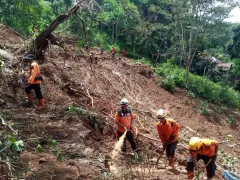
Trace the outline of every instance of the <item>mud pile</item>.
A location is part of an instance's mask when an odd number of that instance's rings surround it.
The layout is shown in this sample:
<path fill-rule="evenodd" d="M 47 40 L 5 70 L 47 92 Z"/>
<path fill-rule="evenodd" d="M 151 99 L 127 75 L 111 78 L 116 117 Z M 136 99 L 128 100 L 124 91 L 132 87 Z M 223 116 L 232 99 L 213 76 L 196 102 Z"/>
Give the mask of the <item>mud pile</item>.
<path fill-rule="evenodd" d="M 231 116 L 235 119 L 240 119 L 240 113 L 223 107 L 221 113 L 215 113 L 213 105 L 208 116 L 203 116 L 198 110 L 200 106 L 197 99 L 186 96 L 187 92 L 180 89 L 173 95 L 158 86 L 158 80 L 148 66 L 133 62 L 118 55 L 113 61 L 109 54 L 97 55 L 97 62 L 93 64 L 89 63 L 89 57 L 82 53 L 72 54 L 56 47 L 52 48 L 46 55 L 46 61 L 39 66 L 43 77 L 42 89 L 46 102 L 46 109 L 40 112 L 33 108 L 24 108 L 22 103 L 26 97 L 24 91 L 24 86 L 13 85 L 12 80 L 1 78 L 0 83 L 0 104 L 1 112 L 8 114 L 15 127 L 19 132 L 19 137 L 26 142 L 25 150 L 22 155 L 23 161 L 32 170 L 22 177 L 33 179 L 73 179 L 110 179 L 131 177 L 135 178 L 156 179 L 185 179 L 185 164 L 188 153 L 185 147 L 190 137 L 194 135 L 216 139 L 220 141 L 225 139 L 230 133 L 233 137 L 232 143 L 239 142 L 240 132 L 231 128 L 226 121 L 227 117 Z M 109 169 L 110 154 L 114 147 L 115 141 L 114 133 L 116 127 L 112 119 L 122 97 L 129 99 L 131 110 L 137 115 L 136 124 L 139 132 L 153 138 L 158 139 L 156 128 L 156 113 L 159 108 L 164 108 L 168 110 L 171 117 L 177 120 L 182 127 L 180 144 L 177 150 L 176 160 L 180 174 L 175 174 L 165 168 L 166 158 L 161 158 L 160 167 L 156 167 L 154 163 L 161 148 L 161 143 L 139 136 L 137 140 L 138 147 L 142 150 L 142 155 L 145 159 L 145 163 L 135 161 L 130 155 L 123 156 L 118 163 L 118 174 L 112 174 Z M 35 148 L 38 144 L 47 149 L 49 137 L 56 140 L 63 157 L 63 162 L 56 161 L 56 150 L 46 150 L 42 153 L 37 153 Z M 16 33 L 13 38 L 5 39 L 0 35 L 0 45 L 22 43 L 22 39 Z M 224 150 L 233 156 L 240 155 L 240 149 L 236 146 L 230 148 L 222 146 Z M 0 34 L 9 33 L 7 29 L 3 30 L 1 26 Z M 28 70 L 23 65 L 22 69 Z M 128 147 L 128 153 L 132 148 Z"/>

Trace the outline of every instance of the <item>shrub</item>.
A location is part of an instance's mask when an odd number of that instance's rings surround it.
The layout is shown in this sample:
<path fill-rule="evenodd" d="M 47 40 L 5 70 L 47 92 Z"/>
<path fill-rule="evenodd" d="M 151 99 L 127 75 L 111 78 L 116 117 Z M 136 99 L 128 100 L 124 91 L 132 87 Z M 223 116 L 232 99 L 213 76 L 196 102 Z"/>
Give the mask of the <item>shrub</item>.
<path fill-rule="evenodd" d="M 174 81 L 173 76 L 169 76 L 164 79 L 160 81 L 160 86 L 166 90 L 172 93 L 175 91 L 176 86 Z"/>
<path fill-rule="evenodd" d="M 150 60 L 143 57 L 141 58 L 133 61 L 137 61 L 137 62 L 145 64 L 149 66 L 150 67 L 152 67 L 151 61 Z"/>
<path fill-rule="evenodd" d="M 221 85 L 213 82 L 206 77 L 203 77 L 196 75 L 190 73 L 189 77 L 189 81 L 187 89 L 189 90 L 197 96 L 205 99 L 209 102 L 211 102 L 217 104 L 223 104 L 231 106 L 240 108 L 240 97 L 239 92 L 237 92 L 230 87 L 226 85 Z M 185 69 L 181 69 L 177 66 L 167 62 L 168 63 L 158 64 L 155 70 L 156 73 L 164 79 L 160 82 L 160 86 L 167 90 L 171 92 L 174 92 L 176 86 L 183 88 L 186 87 L 185 80 L 185 76 L 186 72 Z"/>

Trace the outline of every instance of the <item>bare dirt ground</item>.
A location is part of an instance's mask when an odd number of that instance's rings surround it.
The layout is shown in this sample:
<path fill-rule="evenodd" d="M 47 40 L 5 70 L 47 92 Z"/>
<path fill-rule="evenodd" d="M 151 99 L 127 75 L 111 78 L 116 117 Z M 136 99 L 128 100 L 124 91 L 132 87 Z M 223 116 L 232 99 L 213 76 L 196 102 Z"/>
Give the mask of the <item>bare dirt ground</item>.
<path fill-rule="evenodd" d="M 70 53 L 56 47 L 52 47 L 51 51 L 46 54 L 47 58 L 45 62 L 40 65 L 41 72 L 43 76 L 42 90 L 46 101 L 46 109 L 40 112 L 34 108 L 26 108 L 22 106 L 25 96 L 23 85 L 17 85 L 12 77 L 20 78 L 16 73 L 1 75 L 0 84 L 0 112 L 8 115 L 13 127 L 18 130 L 18 137 L 25 142 L 25 149 L 21 155 L 23 163 L 27 165 L 29 169 L 22 177 L 28 179 L 52 180 L 101 179 L 158 179 L 179 180 L 186 179 L 185 166 L 188 154 L 187 143 L 191 136 L 211 138 L 221 141 L 226 140 L 228 135 L 232 135 L 231 145 L 240 141 L 240 133 L 237 127 L 238 123 L 233 127 L 226 122 L 226 118 L 231 116 L 236 120 L 240 119 L 239 111 L 224 107 L 211 105 L 206 109 L 210 112 L 206 115 L 202 115 L 198 109 L 204 108 L 199 99 L 186 96 L 186 90 L 178 89 L 175 94 L 171 94 L 158 86 L 158 78 L 154 76 L 150 68 L 139 63 L 135 63 L 126 58 L 118 56 L 112 61 L 109 54 L 98 55 L 97 65 L 89 63 L 89 57 L 83 54 L 76 54 L 76 58 Z M 122 156 L 117 160 L 111 161 L 110 157 L 115 143 L 114 131 L 116 127 L 112 119 L 120 101 L 124 96 L 129 100 L 131 109 L 137 116 L 135 125 L 140 133 L 158 140 L 156 128 L 156 113 L 159 108 L 167 109 L 171 118 L 177 120 L 181 126 L 180 140 L 176 155 L 176 160 L 178 167 L 179 173 L 175 173 L 166 169 L 166 157 L 162 158 L 157 168 L 155 163 L 161 149 L 161 143 L 139 135 L 137 139 L 137 143 L 142 152 L 143 162 L 135 161 L 130 154 Z M 0 45 L 23 43 L 21 39 L 17 34 L 0 27 Z M 58 161 L 56 155 L 56 149 L 47 147 L 49 138 L 55 139 L 62 154 L 63 162 Z M 240 152 L 239 146 L 229 147 L 221 145 L 222 149 L 231 157 L 239 157 Z M 36 147 L 39 143 L 44 148 L 44 152 L 40 153 L 36 152 Z M 71 105 L 82 108 L 75 110 L 66 111 Z M 222 168 L 220 161 L 218 170 Z M 7 33 L 7 38 L 1 35 Z M 240 169 L 238 162 L 236 169 Z M 127 152 L 131 152 L 130 146 Z"/>

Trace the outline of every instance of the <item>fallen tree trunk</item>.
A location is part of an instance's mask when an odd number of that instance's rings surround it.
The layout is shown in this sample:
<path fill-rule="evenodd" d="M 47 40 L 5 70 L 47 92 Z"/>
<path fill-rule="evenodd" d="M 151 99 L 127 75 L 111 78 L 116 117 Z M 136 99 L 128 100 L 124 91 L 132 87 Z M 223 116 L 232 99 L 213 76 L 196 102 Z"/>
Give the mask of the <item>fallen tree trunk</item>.
<path fill-rule="evenodd" d="M 43 31 L 37 36 L 32 47 L 29 52 L 36 55 L 36 59 L 41 60 L 45 59 L 44 58 L 44 52 L 48 47 L 51 44 L 53 44 L 61 46 L 63 43 L 59 37 L 53 32 L 57 27 L 57 26 L 65 21 L 71 16 L 77 12 L 77 10 L 84 6 L 83 5 L 83 3 L 87 0 L 81 0 L 75 5 L 66 13 L 59 16 Z"/>

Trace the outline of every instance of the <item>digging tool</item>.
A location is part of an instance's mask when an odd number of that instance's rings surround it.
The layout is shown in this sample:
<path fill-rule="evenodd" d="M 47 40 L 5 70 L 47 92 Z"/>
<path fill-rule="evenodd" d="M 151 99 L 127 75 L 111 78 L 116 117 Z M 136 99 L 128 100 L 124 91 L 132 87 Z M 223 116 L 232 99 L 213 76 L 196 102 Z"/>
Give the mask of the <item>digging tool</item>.
<path fill-rule="evenodd" d="M 207 166 L 211 163 L 213 159 L 211 158 L 204 167 L 204 168 L 200 170 L 198 174 L 196 175 L 194 175 L 196 176 L 192 179 L 195 180 L 193 179 L 200 180 L 199 174 L 205 169 L 206 169 Z"/>
<path fill-rule="evenodd" d="M 166 148 L 166 146 L 164 146 L 163 150 L 157 160 L 156 164 L 158 167 L 158 163 L 160 159 L 163 155 Z"/>
<path fill-rule="evenodd" d="M 126 130 L 128 130 L 123 124 L 119 123 L 116 123 L 121 126 Z M 136 127 L 135 129 L 135 135 L 137 136 L 138 135 L 138 131 Z M 133 129 L 132 126 L 129 130 L 131 131 Z"/>
<path fill-rule="evenodd" d="M 146 136 L 146 135 L 139 132 L 138 131 L 138 135 L 142 136 L 146 138 L 154 141 L 161 142 L 160 140 L 152 138 L 153 137 Z"/>
<path fill-rule="evenodd" d="M 165 144 L 163 148 L 163 150 L 158 159 L 157 160 L 156 164 L 157 166 L 160 159 L 163 155 L 165 150 L 166 150 L 166 148 L 170 141 L 170 138 Z"/>

